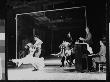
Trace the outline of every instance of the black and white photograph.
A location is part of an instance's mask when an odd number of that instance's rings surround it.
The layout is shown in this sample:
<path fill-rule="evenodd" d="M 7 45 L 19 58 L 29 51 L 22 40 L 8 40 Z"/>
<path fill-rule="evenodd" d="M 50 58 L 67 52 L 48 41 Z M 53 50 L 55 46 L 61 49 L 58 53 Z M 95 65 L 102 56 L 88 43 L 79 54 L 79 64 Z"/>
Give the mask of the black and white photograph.
<path fill-rule="evenodd" d="M 106 60 L 107 53 L 107 27 L 106 20 L 107 16 L 106 11 L 107 3 L 103 1 L 102 0 L 99 4 L 98 2 L 81 0 L 82 1 L 74 0 L 8 0 L 7 3 L 7 12 L 6 16 L 7 20 L 7 27 L 8 42 L 7 67 L 7 76 L 8 80 L 106 80 L 107 66 L 106 67 L 107 59 Z"/>

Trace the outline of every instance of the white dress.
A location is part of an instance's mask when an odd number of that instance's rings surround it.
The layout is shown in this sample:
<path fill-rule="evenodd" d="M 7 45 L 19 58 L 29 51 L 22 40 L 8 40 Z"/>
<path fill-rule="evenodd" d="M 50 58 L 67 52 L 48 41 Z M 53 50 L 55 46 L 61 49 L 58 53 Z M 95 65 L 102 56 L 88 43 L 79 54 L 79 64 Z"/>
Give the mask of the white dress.
<path fill-rule="evenodd" d="M 70 56 L 71 54 L 71 50 L 67 50 L 64 52 L 68 55 L 65 56 Z"/>
<path fill-rule="evenodd" d="M 22 62 L 26 63 L 24 64 L 31 63 L 33 62 L 33 55 L 36 49 L 35 47 L 30 47 L 29 50 L 30 52 L 26 57 L 22 58 Z"/>
<path fill-rule="evenodd" d="M 69 42 L 63 42 L 62 45 L 64 45 L 67 49 L 70 44 Z"/>

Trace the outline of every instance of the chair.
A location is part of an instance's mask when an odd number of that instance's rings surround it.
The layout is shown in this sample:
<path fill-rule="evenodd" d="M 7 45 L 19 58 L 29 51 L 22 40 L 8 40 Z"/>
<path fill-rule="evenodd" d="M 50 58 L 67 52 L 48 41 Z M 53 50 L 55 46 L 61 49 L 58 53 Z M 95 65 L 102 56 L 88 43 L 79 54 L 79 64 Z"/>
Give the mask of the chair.
<path fill-rule="evenodd" d="M 98 68 L 99 66 L 98 71 L 101 72 L 101 66 L 102 68 L 102 72 L 105 72 L 106 70 L 106 62 L 98 62 Z"/>
<path fill-rule="evenodd" d="M 104 56 L 98 56 L 100 55 L 96 56 L 93 58 L 95 63 L 97 63 L 98 67 L 98 72 L 102 72 L 100 71 L 105 72 L 106 70 L 106 61 Z M 101 68 L 102 68 L 102 69 L 101 70 Z"/>

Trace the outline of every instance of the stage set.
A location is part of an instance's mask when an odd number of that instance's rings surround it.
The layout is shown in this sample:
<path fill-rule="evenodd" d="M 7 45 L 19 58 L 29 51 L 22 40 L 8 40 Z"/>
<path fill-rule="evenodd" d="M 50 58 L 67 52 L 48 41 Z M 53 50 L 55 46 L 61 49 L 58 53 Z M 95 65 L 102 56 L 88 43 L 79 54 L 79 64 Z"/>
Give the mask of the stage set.
<path fill-rule="evenodd" d="M 16 53 L 13 57 L 9 56 L 8 59 L 8 79 L 11 80 L 105 80 L 106 78 L 106 61 L 105 56 L 106 52 L 106 48 L 105 44 L 104 39 L 100 39 L 98 42 L 99 46 L 99 50 L 97 53 L 93 51 L 97 48 L 94 48 L 93 44 L 94 44 L 92 32 L 91 29 L 93 28 L 88 27 L 87 19 L 86 6 L 82 6 L 80 7 L 75 7 L 59 9 L 49 10 L 34 12 L 18 14 L 16 14 Z M 13 63 L 13 66 L 10 64 Z"/>

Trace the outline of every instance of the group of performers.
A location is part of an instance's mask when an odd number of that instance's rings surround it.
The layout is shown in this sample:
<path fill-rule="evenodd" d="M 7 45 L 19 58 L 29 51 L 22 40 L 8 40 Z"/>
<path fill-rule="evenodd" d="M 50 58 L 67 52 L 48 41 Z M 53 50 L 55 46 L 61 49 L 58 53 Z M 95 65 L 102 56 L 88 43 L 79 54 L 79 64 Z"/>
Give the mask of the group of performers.
<path fill-rule="evenodd" d="M 104 43 L 102 43 L 104 42 L 100 40 L 100 51 L 96 54 L 94 54 L 92 49 L 91 44 L 92 43 L 91 40 L 92 36 L 90 32 L 88 27 L 85 29 L 86 33 L 86 38 L 83 38 L 81 37 L 73 44 L 72 38 L 69 31 L 68 35 L 69 39 L 67 41 L 63 41 L 61 45 L 58 47 L 62 50 L 60 52 L 56 54 L 52 54 L 52 55 L 57 56 L 61 56 L 62 60 L 61 58 L 61 64 L 62 62 L 61 67 L 64 67 L 65 66 L 65 60 L 67 63 L 66 64 L 69 64 L 70 67 L 72 67 L 70 66 L 76 62 L 73 63 L 73 59 L 74 61 L 76 56 L 75 49 L 75 45 L 78 44 L 86 44 L 87 48 L 86 51 L 88 52 L 86 53 L 88 58 L 88 61 L 85 62 L 89 62 L 87 63 L 91 65 L 88 65 L 89 69 L 88 67 L 88 71 L 94 71 L 98 70 L 98 66 L 97 62 L 106 62 L 106 56 L 105 58 L 106 52 L 106 47 Z M 90 60 L 89 57 L 92 57 Z"/>
<path fill-rule="evenodd" d="M 24 57 L 20 59 L 12 59 L 12 61 L 16 63 L 19 68 L 22 64 L 32 64 L 32 65 L 34 68 L 33 72 L 34 71 L 35 71 L 39 69 L 40 70 L 42 70 L 45 65 L 44 64 L 44 59 L 42 56 L 40 59 L 41 51 L 41 46 L 43 42 L 36 36 L 34 36 L 34 44 L 30 42 L 25 45 L 25 49 L 28 50 L 28 55 L 27 55 Z"/>
<path fill-rule="evenodd" d="M 84 38 L 80 37 L 73 45 L 73 41 L 69 31 L 68 36 L 68 40 L 66 40 L 68 41 L 64 40 L 59 47 L 61 50 L 59 53 L 55 54 L 52 54 L 50 55 L 61 56 L 61 67 L 64 67 L 65 66 L 65 62 L 66 60 L 66 64 L 67 64 L 71 67 L 73 63 L 73 60 L 75 60 L 75 54 L 76 56 L 75 51 L 75 44 L 79 43 L 77 44 L 79 44 L 81 40 L 81 43 L 83 43 L 87 45 L 87 51 L 90 53 L 87 55 L 94 55 L 93 51 L 92 52 L 92 47 L 90 47 L 91 41 L 91 37 L 92 37 L 88 27 L 85 29 L 86 33 L 86 38 Z M 43 69 L 44 65 L 45 67 L 44 63 L 44 59 L 42 56 L 40 59 L 41 51 L 41 46 L 43 42 L 37 37 L 35 35 L 34 40 L 35 41 L 34 44 L 30 43 L 30 42 L 25 45 L 25 49 L 28 49 L 29 53 L 28 51 L 28 56 L 27 54 L 24 58 L 18 59 L 14 60 L 16 59 L 11 60 L 16 63 L 17 63 L 18 68 L 20 66 L 22 65 L 20 64 L 29 64 L 29 63 L 33 65 L 34 69 L 34 70 Z M 93 65 L 92 67 L 96 68 L 96 64 L 98 64 L 95 62 L 99 62 L 101 61 L 105 62 L 106 61 L 105 57 L 106 51 L 106 46 L 102 43 L 104 42 L 100 41 L 100 47 L 101 45 L 100 50 L 100 52 L 96 54 L 94 54 L 99 56 L 95 56 L 91 59 L 95 61 L 93 61 Z M 101 56 L 101 59 L 98 57 Z"/>

